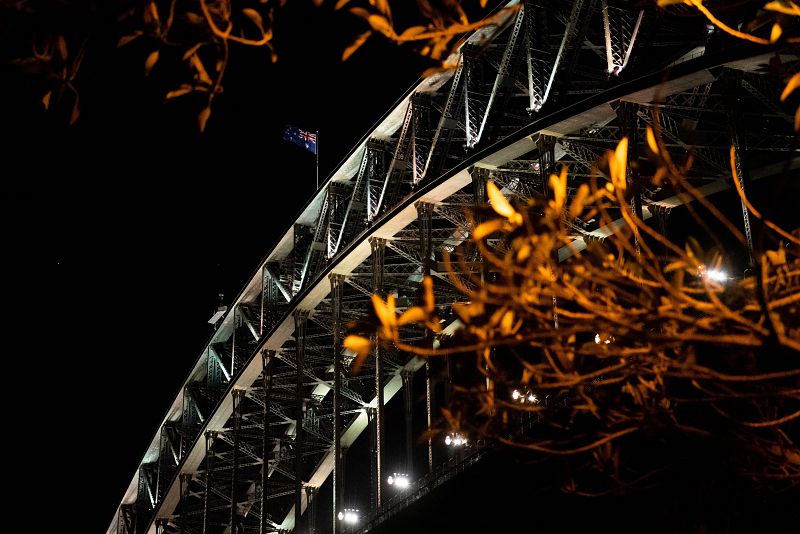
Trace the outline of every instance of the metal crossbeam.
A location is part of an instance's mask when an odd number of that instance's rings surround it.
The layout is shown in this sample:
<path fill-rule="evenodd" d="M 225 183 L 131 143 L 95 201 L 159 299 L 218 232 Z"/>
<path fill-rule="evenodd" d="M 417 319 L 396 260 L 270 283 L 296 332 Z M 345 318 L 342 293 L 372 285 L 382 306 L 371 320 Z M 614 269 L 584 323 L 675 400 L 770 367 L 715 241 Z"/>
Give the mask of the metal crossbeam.
<path fill-rule="evenodd" d="M 608 66 L 607 71 L 610 75 L 618 76 L 627 65 L 631 55 L 644 15 L 643 10 L 635 14 L 628 7 L 622 8 L 609 6 L 608 0 L 602 0 L 602 6 L 607 62 Z"/>

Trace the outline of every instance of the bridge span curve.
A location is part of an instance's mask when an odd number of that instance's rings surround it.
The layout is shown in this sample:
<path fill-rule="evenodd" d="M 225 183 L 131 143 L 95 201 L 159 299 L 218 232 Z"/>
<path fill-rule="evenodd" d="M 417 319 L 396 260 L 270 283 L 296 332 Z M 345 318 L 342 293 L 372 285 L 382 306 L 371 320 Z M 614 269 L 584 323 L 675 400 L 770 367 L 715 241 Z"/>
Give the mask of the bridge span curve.
<path fill-rule="evenodd" d="M 413 303 L 423 271 L 437 277 L 437 299 L 443 311 L 461 296 L 437 270 L 441 250 L 467 239 L 471 228 L 463 210 L 484 201 L 484 182 L 491 177 L 512 197 L 539 195 L 548 172 L 557 164 L 567 164 L 576 180 L 585 179 L 595 158 L 615 144 L 624 128 L 642 129 L 657 122 L 670 146 L 695 152 L 698 162 L 689 179 L 707 196 L 729 188 L 725 151 L 733 138 L 747 140 L 750 179 L 768 178 L 781 170 L 788 152 L 795 152 L 793 167 L 799 166 L 790 120 L 778 103 L 779 81 L 764 70 L 772 58 L 794 66 L 798 59 L 777 48 L 755 47 L 710 33 L 703 24 L 686 28 L 657 12 L 614 7 L 610 2 L 575 0 L 568 2 L 512 2 L 498 25 L 468 36 L 451 59 L 457 67 L 422 80 L 399 101 L 329 177 L 255 271 L 220 322 L 160 424 L 107 530 L 108 534 L 192 532 L 296 532 L 298 517 L 310 529 L 317 524 L 316 507 L 322 486 L 334 475 L 324 524 L 336 525 L 335 513 L 348 503 L 342 482 L 346 450 L 368 429 L 371 436 L 369 510 L 379 511 L 385 492 L 387 435 L 397 436 L 403 464 L 410 472 L 426 472 L 444 457 L 440 444 L 412 442 L 413 430 L 436 419 L 435 406 L 443 397 L 421 359 L 394 352 L 377 355 L 358 375 L 347 369 L 353 357 L 341 348 L 343 322 L 366 317 L 373 290 L 394 291 L 401 307 Z M 685 199 L 665 192 L 642 200 L 644 218 L 680 207 Z M 583 222 L 575 227 L 575 247 L 613 232 L 617 226 L 596 227 Z M 385 409 L 395 397 L 403 397 L 406 426 L 385 428 Z M 720 89 L 735 86 L 740 101 L 752 106 L 733 110 Z M 731 137 L 731 116 L 749 113 L 763 118 L 736 122 L 746 126 Z M 426 402 L 414 400 L 414 376 L 424 374 Z M 765 135 L 764 117 L 768 117 L 773 128 Z"/>

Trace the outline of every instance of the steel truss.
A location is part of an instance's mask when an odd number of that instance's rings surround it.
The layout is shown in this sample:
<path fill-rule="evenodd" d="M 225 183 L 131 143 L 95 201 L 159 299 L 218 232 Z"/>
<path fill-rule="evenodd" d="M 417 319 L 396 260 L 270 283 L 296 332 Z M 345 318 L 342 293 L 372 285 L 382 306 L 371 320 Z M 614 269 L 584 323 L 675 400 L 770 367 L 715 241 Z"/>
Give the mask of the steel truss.
<path fill-rule="evenodd" d="M 739 58 L 722 70 L 712 55 L 687 61 L 679 78 L 655 91 L 661 77 L 646 78 L 695 50 L 705 38 L 705 26 L 686 27 L 682 18 L 659 15 L 658 24 L 647 26 L 656 13 L 629 9 L 621 2 L 527 0 L 493 31 L 476 34 L 461 48 L 456 68 L 413 90 L 391 120 L 400 125 L 387 134 L 388 118 L 332 177 L 269 255 L 226 314 L 156 434 L 108 530 L 109 534 L 168 533 L 265 533 L 291 531 L 338 531 L 337 511 L 347 505 L 346 452 L 365 429 L 373 436 L 370 469 L 374 513 L 381 510 L 387 462 L 383 445 L 394 438 L 406 444 L 402 465 L 423 471 L 424 456 L 431 471 L 444 456 L 435 442 L 415 447 L 412 420 L 437 422 L 435 377 L 426 372 L 426 397 L 417 403 L 412 395 L 413 377 L 426 364 L 394 350 L 378 349 L 355 373 L 352 354 L 341 348 L 344 321 L 372 319 L 370 294 L 393 295 L 400 310 L 419 302 L 419 284 L 425 274 L 434 275 L 440 315 L 449 321 L 449 304 L 462 297 L 445 276 L 442 254 L 468 239 L 474 221 L 467 211 L 484 202 L 486 179 L 501 185 L 507 196 L 521 200 L 546 193 L 547 176 L 565 164 L 570 169 L 570 192 L 590 177 L 595 160 L 627 134 L 633 141 L 630 154 L 638 169 L 635 183 L 648 179 L 644 127 L 657 128 L 676 158 L 692 156 L 696 162 L 688 176 L 696 187 L 717 190 L 730 186 L 726 152 L 732 142 L 740 151 L 736 164 L 744 185 L 763 176 L 771 164 L 799 154 L 789 115 L 778 100 L 779 81 L 758 69 L 768 58 L 743 48 Z M 683 202 L 666 186 L 655 191 L 642 187 L 636 201 L 645 219 L 655 214 L 664 228 L 669 211 Z M 382 410 L 402 388 L 405 417 L 401 428 L 385 427 Z M 320 487 L 333 474 L 333 516 L 320 519 L 315 512 Z M 604 238 L 595 221 L 571 221 L 577 243 Z M 416 327 L 403 327 L 402 337 L 430 344 L 431 335 Z M 648 34 L 647 61 L 636 61 L 637 35 Z M 742 223 L 750 236 L 746 210 Z"/>

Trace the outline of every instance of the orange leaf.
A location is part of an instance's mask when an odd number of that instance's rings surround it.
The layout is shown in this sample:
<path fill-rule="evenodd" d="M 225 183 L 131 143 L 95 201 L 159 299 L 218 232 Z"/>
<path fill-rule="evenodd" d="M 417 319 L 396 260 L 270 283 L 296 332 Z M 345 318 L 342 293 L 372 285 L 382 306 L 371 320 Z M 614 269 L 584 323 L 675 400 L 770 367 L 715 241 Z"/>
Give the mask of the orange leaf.
<path fill-rule="evenodd" d="M 197 43 L 191 47 L 183 54 L 182 59 L 183 61 L 187 60 L 196 53 L 203 44 L 204 43 Z"/>
<path fill-rule="evenodd" d="M 49 109 L 50 101 L 52 95 L 52 91 L 49 91 L 45 93 L 45 94 L 42 98 L 42 100 L 41 100 L 45 110 Z"/>
<path fill-rule="evenodd" d="M 149 3 L 148 7 L 150 14 L 155 22 L 158 23 L 160 19 L 156 4 L 154 0 L 153 0 Z"/>
<path fill-rule="evenodd" d="M 137 30 L 133 34 L 121 37 L 118 42 L 116 46 L 120 47 L 124 46 L 137 38 L 142 35 L 142 32 Z"/>
<path fill-rule="evenodd" d="M 177 89 L 170 91 L 166 94 L 166 99 L 170 99 L 181 96 L 185 95 L 193 91 L 193 87 L 187 84 L 183 84 Z"/>
<path fill-rule="evenodd" d="M 371 14 L 367 19 L 367 21 L 374 30 L 379 32 L 383 34 L 388 37 L 392 37 L 396 35 L 391 25 L 387 19 L 383 16 Z"/>
<path fill-rule="evenodd" d="M 211 110 L 210 106 L 206 106 L 198 115 L 198 123 L 200 131 L 202 132 L 205 130 L 206 124 L 211 114 Z"/>
<path fill-rule="evenodd" d="M 363 8 L 359 7 L 354 7 L 349 9 L 350 12 L 355 15 L 366 20 L 368 20 L 371 15 L 371 13 L 367 10 Z"/>
<path fill-rule="evenodd" d="M 344 347 L 356 353 L 356 357 L 352 365 L 353 371 L 357 372 L 361 366 L 364 359 L 368 356 L 371 349 L 371 343 L 369 339 L 354 335 L 348 335 L 343 342 Z"/>
<path fill-rule="evenodd" d="M 192 65 L 196 70 L 199 78 L 201 82 L 208 85 L 212 85 L 212 81 L 209 76 L 202 62 L 196 53 L 191 56 L 190 60 Z"/>
<path fill-rule="evenodd" d="M 59 54 L 59 58 L 64 61 L 67 57 L 67 47 L 66 42 L 63 35 L 58 35 L 56 43 L 57 50 Z"/>
<path fill-rule="evenodd" d="M 144 70 L 147 77 L 157 62 L 159 58 L 159 50 L 155 50 L 149 54 L 145 62 Z"/>
<path fill-rule="evenodd" d="M 258 28 L 263 30 L 263 21 L 262 17 L 260 13 L 254 9 L 250 8 L 242 8 L 242 13 L 250 19 Z"/>
<path fill-rule="evenodd" d="M 474 317 L 484 313 L 484 306 L 482 302 L 465 302 L 463 303 L 453 303 L 452 306 L 453 311 L 461 318 L 463 322 L 467 323 Z"/>
<path fill-rule="evenodd" d="M 369 339 L 355 335 L 348 335 L 343 342 L 344 347 L 359 355 L 367 355 L 371 349 L 371 342 Z"/>
<path fill-rule="evenodd" d="M 371 298 L 376 315 L 381 323 L 383 328 L 383 334 L 385 338 L 393 338 L 396 331 L 397 318 L 395 310 L 395 301 L 394 296 L 390 294 L 385 302 L 377 295 L 373 294 Z"/>
<path fill-rule="evenodd" d="M 772 28 L 771 30 L 770 39 L 770 43 L 774 43 L 779 39 L 783 32 L 782 28 L 779 24 L 775 23 Z"/>
<path fill-rule="evenodd" d="M 556 210 L 560 212 L 563 208 L 566 200 L 567 188 L 567 167 L 563 165 L 559 175 L 551 174 L 549 180 L 549 186 L 553 192 L 554 198 L 550 205 Z"/>
<path fill-rule="evenodd" d="M 800 16 L 800 7 L 792 1 L 786 0 L 781 1 L 774 1 L 770 2 L 763 6 L 763 9 L 782 13 L 788 15 Z"/>
<path fill-rule="evenodd" d="M 363 45 L 372 34 L 371 29 L 359 35 L 354 41 L 354 42 L 345 49 L 342 56 L 342 61 L 346 61 L 351 55 Z"/>
<path fill-rule="evenodd" d="M 659 149 L 657 141 L 654 133 L 651 127 L 648 126 L 646 130 L 646 137 L 647 143 L 651 151 L 655 154 L 659 154 Z"/>
<path fill-rule="evenodd" d="M 80 109 L 78 99 L 74 102 L 69 121 L 69 124 L 72 125 L 77 121 L 80 115 Z"/>
<path fill-rule="evenodd" d="M 608 161 L 611 180 L 614 186 L 619 189 L 624 191 L 627 186 L 627 160 L 628 140 L 627 136 L 622 138 L 614 152 L 609 154 Z"/>
<path fill-rule="evenodd" d="M 411 26 L 405 30 L 399 35 L 398 40 L 409 40 L 418 35 L 426 32 L 427 28 L 423 26 Z"/>
<path fill-rule="evenodd" d="M 569 210 L 571 216 L 576 217 L 581 214 L 584 208 L 585 202 L 589 194 L 589 187 L 585 184 L 581 184 L 578 189 L 571 203 Z"/>
<path fill-rule="evenodd" d="M 491 205 L 495 212 L 502 216 L 506 217 L 512 224 L 522 224 L 522 218 L 520 214 L 516 212 L 497 186 L 491 181 L 486 184 L 487 193 Z"/>
<path fill-rule="evenodd" d="M 398 325 L 401 326 L 407 324 L 417 323 L 423 321 L 426 316 L 425 311 L 421 307 L 415 306 L 414 307 L 408 308 L 405 312 L 401 314 L 397 322 Z"/>
<path fill-rule="evenodd" d="M 497 231 L 501 230 L 506 224 L 505 220 L 499 219 L 494 220 L 485 222 L 481 224 L 473 230 L 472 237 L 473 240 L 480 240 L 487 236 L 492 234 Z"/>
<path fill-rule="evenodd" d="M 431 313 L 434 311 L 435 307 L 434 295 L 433 290 L 433 279 L 429 276 L 425 276 L 423 280 L 424 300 L 424 307 L 426 312 Z"/>
<path fill-rule="evenodd" d="M 800 72 L 798 72 L 789 80 L 781 95 L 780 99 L 782 102 L 786 100 L 793 91 L 800 87 Z"/>

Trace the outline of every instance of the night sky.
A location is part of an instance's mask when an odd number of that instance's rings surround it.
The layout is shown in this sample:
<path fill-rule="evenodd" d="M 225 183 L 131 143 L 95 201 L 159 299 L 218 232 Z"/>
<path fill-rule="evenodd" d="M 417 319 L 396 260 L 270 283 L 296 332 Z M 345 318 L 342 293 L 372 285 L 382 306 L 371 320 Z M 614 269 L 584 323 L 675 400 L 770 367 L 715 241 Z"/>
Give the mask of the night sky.
<path fill-rule="evenodd" d="M 175 75 L 161 64 L 145 79 L 142 66 L 154 43 L 137 41 L 119 51 L 114 45 L 120 36 L 107 13 L 86 23 L 93 37 L 78 84 L 82 101 L 81 119 L 72 127 L 60 112 L 44 112 L 40 103 L 43 87 L 6 64 L 13 32 L 0 20 L 0 171 L 4 228 L 7 314 L 5 362 L 7 441 L 15 447 L 6 457 L 7 469 L 22 471 L 20 496 L 32 504 L 25 516 L 68 531 L 105 532 L 149 442 L 213 330 L 207 322 L 216 309 L 221 292 L 228 305 L 316 189 L 314 155 L 280 139 L 287 124 L 320 132 L 320 177 L 325 178 L 429 65 L 406 50 L 373 39 L 346 63 L 340 61 L 342 51 L 365 26 L 351 15 L 310 8 L 311 3 L 290 1 L 276 17 L 275 43 L 280 62 L 271 65 L 267 51 L 238 49 L 204 135 L 197 131 L 196 116 L 201 104 L 191 96 L 165 103 L 164 93 L 174 87 Z M 753 187 L 754 200 L 773 207 L 776 214 L 796 222 L 797 181 L 785 180 L 792 193 L 777 197 L 766 185 Z M 450 503 L 432 502 L 411 511 L 427 515 L 432 506 L 451 506 L 464 496 L 456 492 Z M 736 211 L 738 202 L 731 194 L 721 200 Z M 455 505 L 464 510 L 481 504 L 464 500 Z M 472 514 L 461 514 L 468 532 Z M 511 501 L 521 511 L 530 503 Z M 547 506 L 573 506 L 554 501 Z"/>
<path fill-rule="evenodd" d="M 28 492 L 49 492 L 47 507 L 70 524 L 80 516 L 82 532 L 104 532 L 159 423 L 212 332 L 207 321 L 216 308 L 220 292 L 228 305 L 278 238 L 283 234 L 315 190 L 314 154 L 280 140 L 287 123 L 320 132 L 320 176 L 325 178 L 428 66 L 409 52 L 375 40 L 342 65 L 341 52 L 363 28 L 353 17 L 291 1 L 276 17 L 277 65 L 271 65 L 266 50 L 238 50 L 204 136 L 198 133 L 195 117 L 200 105 L 190 97 L 164 103 L 171 73 L 156 67 L 149 80 L 142 76 L 142 65 L 152 45 L 139 41 L 117 51 L 114 25 L 94 22 L 93 37 L 78 84 L 83 102 L 81 120 L 70 128 L 62 115 L 42 111 L 40 86 L 4 64 L 0 116 L 3 127 L 3 199 L 6 234 L 14 252 L 6 258 L 13 268 L 7 280 L 13 303 L 23 302 L 20 327 L 9 333 L 21 350 L 10 357 L 7 380 L 14 383 L 12 418 L 22 423 L 19 437 L 26 448 L 45 454 L 45 462 L 25 454 L 35 470 L 23 480 Z"/>

